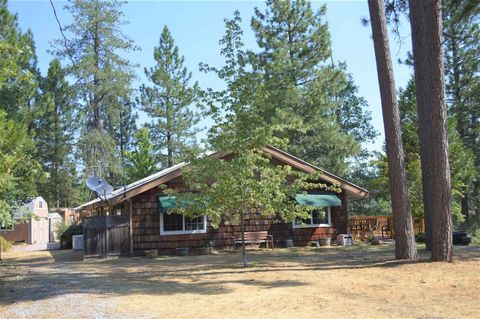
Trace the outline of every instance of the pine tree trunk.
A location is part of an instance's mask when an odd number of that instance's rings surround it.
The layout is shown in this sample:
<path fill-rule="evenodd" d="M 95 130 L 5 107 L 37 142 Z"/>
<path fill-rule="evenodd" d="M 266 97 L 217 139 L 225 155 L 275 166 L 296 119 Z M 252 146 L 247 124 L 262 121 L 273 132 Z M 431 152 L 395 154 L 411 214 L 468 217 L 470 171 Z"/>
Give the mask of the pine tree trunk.
<path fill-rule="evenodd" d="M 449 162 L 448 161 L 448 141 L 447 136 L 444 71 L 442 43 L 442 13 L 440 0 L 409 0 L 410 12 L 410 17 L 416 88 L 418 120 L 419 124 L 420 150 L 424 195 L 425 214 L 427 233 L 432 253 L 432 261 L 451 261 L 452 255 L 451 187 Z"/>
<path fill-rule="evenodd" d="M 400 120 L 398 104 L 392 64 L 390 52 L 383 0 L 368 0 L 375 53 L 377 65 L 377 72 L 381 96 L 386 142 L 387 156 L 391 195 L 392 206 L 394 218 L 394 225 L 396 249 L 395 250 L 396 259 L 413 259 L 417 257 L 416 243 L 415 243 L 413 223 L 410 206 L 407 183 L 406 171 L 403 146 L 401 137 Z"/>
<path fill-rule="evenodd" d="M 463 196 L 461 200 L 461 214 L 464 216 L 465 220 L 464 222 L 467 227 L 470 225 L 469 206 L 469 190 L 467 190 Z"/>
<path fill-rule="evenodd" d="M 480 182 L 474 182 L 474 191 L 472 195 L 473 200 L 474 198 L 475 203 L 474 207 L 475 217 L 475 221 L 473 222 L 479 223 L 480 221 L 480 195 L 479 197 L 480 191 Z"/>
<path fill-rule="evenodd" d="M 243 266 L 244 268 L 248 267 L 248 261 L 246 256 L 245 237 L 245 211 L 242 211 L 241 216 L 241 225 L 242 243 L 242 254 Z"/>
<path fill-rule="evenodd" d="M 93 38 L 94 43 L 93 47 L 96 72 L 93 77 L 93 106 L 93 112 L 92 129 L 100 131 L 102 127 L 100 104 L 100 98 L 99 94 L 98 89 L 100 85 L 100 80 L 97 73 L 99 73 L 100 65 L 99 41 L 98 26 L 98 21 L 95 25 L 94 40 Z"/>
<path fill-rule="evenodd" d="M 167 167 L 172 167 L 173 165 L 173 148 L 172 137 L 170 133 L 167 133 Z"/>

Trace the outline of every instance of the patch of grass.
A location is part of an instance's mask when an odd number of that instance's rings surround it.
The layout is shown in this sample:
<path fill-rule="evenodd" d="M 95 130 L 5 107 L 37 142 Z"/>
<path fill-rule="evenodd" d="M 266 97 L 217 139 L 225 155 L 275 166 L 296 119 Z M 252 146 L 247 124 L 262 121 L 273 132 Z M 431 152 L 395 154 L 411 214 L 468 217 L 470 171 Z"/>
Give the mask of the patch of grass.
<path fill-rule="evenodd" d="M 477 246 L 454 247 L 455 263 L 434 263 L 421 260 L 407 262 L 394 260 L 394 245 L 378 245 L 361 244 L 355 246 L 324 248 L 298 248 L 266 250 L 248 250 L 247 255 L 251 267 L 243 268 L 241 252 L 182 257 L 163 257 L 153 260 L 142 258 L 121 258 L 117 260 L 93 260 L 76 262 L 72 252 L 64 250 L 59 253 L 43 252 L 7 252 L 4 262 L 18 268 L 0 268 L 2 278 L 14 278 L 0 286 L 2 317 L 17 317 L 19 312 L 24 317 L 57 317 L 67 307 L 70 313 L 83 313 L 85 317 L 204 318 L 315 318 L 319 316 L 330 318 L 373 318 L 394 317 L 400 318 L 451 317 L 478 317 L 478 299 L 480 250 Z"/>

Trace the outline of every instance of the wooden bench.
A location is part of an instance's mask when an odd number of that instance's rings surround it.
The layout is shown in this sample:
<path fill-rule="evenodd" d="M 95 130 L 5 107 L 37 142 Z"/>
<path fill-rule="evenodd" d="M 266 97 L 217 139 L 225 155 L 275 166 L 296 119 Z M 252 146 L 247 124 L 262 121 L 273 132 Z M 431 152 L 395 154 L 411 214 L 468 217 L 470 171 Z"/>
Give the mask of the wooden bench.
<path fill-rule="evenodd" d="M 253 248 L 253 244 L 258 244 L 265 243 L 267 248 L 270 243 L 270 248 L 274 249 L 273 236 L 269 235 L 267 231 L 257 231 L 255 232 L 244 232 L 244 236 L 245 244 L 250 244 Z M 234 243 L 235 248 L 238 248 L 239 245 L 242 245 L 242 233 L 235 233 L 235 236 L 233 237 Z"/>

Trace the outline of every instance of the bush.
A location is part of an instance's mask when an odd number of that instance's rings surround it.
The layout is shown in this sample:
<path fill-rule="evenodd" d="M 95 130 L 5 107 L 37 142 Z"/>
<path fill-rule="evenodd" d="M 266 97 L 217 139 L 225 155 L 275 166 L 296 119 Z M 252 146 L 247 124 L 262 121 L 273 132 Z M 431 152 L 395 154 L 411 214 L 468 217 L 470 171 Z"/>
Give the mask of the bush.
<path fill-rule="evenodd" d="M 0 248 L 2 251 L 6 251 L 11 248 L 12 244 L 12 242 L 5 239 L 4 237 L 0 236 Z"/>
<path fill-rule="evenodd" d="M 425 243 L 426 241 L 426 234 L 424 233 L 419 233 L 415 235 L 415 241 L 419 243 Z"/>
<path fill-rule="evenodd" d="M 471 243 L 475 245 L 480 245 L 480 229 L 477 229 L 469 234 L 472 239 Z"/>
<path fill-rule="evenodd" d="M 72 224 L 70 225 L 63 222 L 57 225 L 57 233 L 62 248 L 71 249 L 72 247 L 72 236 L 75 235 L 79 235 L 83 234 L 83 229 L 82 225 L 78 224 Z"/>

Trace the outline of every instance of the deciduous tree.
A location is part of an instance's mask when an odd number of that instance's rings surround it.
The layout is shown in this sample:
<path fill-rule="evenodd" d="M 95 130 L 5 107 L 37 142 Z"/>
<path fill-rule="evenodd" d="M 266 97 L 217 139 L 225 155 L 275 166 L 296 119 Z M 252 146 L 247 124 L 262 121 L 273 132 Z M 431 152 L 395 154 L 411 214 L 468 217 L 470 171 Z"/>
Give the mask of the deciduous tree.
<path fill-rule="evenodd" d="M 268 98 L 270 93 L 264 83 L 261 75 L 249 72 L 246 67 L 242 39 L 242 31 L 239 25 L 241 21 L 238 11 L 234 18 L 226 21 L 226 33 L 220 42 L 223 46 L 222 53 L 226 59 L 225 66 L 219 69 L 203 65 L 204 69 L 215 72 L 226 84 L 227 88 L 222 91 L 209 91 L 206 101 L 215 123 L 209 132 L 208 146 L 218 152 L 213 156 L 192 157 L 190 167 L 184 174 L 185 181 L 194 193 L 180 194 L 180 200 L 194 204 L 179 208 L 174 211 L 192 216 L 207 215 L 215 228 L 223 220 L 240 226 L 242 234 L 242 251 L 244 268 L 248 266 L 245 250 L 244 234 L 245 226 L 245 215 L 252 213 L 258 213 L 262 215 L 276 215 L 285 220 L 291 221 L 298 217 L 305 218 L 310 208 L 297 205 L 294 194 L 313 188 L 324 188 L 325 184 L 315 183 L 316 176 L 297 172 L 287 165 L 272 165 L 270 159 L 261 148 L 269 144 L 284 145 L 284 140 L 277 138 L 275 132 L 288 126 L 281 118 L 273 118 L 267 125 L 262 115 L 269 102 Z M 232 153 L 231 158 L 222 159 L 221 154 Z"/>

